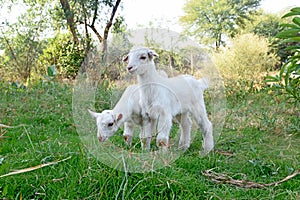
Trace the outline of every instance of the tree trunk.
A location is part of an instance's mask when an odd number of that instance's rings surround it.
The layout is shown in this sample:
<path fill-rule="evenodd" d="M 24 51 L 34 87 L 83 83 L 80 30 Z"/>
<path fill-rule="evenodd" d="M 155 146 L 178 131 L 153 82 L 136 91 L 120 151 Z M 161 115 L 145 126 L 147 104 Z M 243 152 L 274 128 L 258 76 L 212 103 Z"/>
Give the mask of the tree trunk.
<path fill-rule="evenodd" d="M 218 33 L 220 34 L 217 34 L 216 43 L 216 50 L 218 51 L 221 45 L 222 39 L 221 35 L 222 37 L 222 33 Z"/>
<path fill-rule="evenodd" d="M 64 11 L 65 16 L 67 20 L 67 23 L 69 27 L 71 33 L 73 37 L 73 41 L 76 43 L 80 42 L 79 41 L 77 34 L 77 30 L 76 25 L 74 21 L 74 16 L 73 12 L 72 12 L 70 7 L 69 0 L 60 0 L 61 5 Z"/>
<path fill-rule="evenodd" d="M 169 64 L 171 72 L 173 73 L 173 69 L 175 68 L 175 62 L 173 57 L 170 52 L 169 57 Z"/>

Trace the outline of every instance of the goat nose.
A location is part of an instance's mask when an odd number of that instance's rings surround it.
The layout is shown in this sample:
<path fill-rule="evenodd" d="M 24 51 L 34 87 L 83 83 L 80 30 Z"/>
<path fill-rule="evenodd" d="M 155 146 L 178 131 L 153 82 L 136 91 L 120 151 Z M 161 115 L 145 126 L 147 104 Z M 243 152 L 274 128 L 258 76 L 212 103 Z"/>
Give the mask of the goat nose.
<path fill-rule="evenodd" d="M 99 136 L 98 139 L 99 142 L 104 142 L 106 138 L 106 137 Z"/>

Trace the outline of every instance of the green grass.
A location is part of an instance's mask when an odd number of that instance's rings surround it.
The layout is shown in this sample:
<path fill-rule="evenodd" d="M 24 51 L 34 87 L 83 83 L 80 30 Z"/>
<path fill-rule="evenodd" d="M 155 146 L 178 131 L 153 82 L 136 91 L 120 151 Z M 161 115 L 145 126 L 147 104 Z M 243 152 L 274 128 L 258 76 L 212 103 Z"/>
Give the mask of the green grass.
<path fill-rule="evenodd" d="M 202 174 L 203 170 L 212 169 L 216 172 L 227 174 L 233 178 L 263 183 L 275 182 L 287 176 L 300 168 L 300 159 L 299 110 L 291 105 L 285 104 L 283 99 L 263 92 L 231 96 L 227 100 L 228 113 L 223 131 L 216 144 L 216 151 L 204 157 L 198 156 L 201 149 L 201 139 L 195 139 L 190 148 L 173 163 L 161 169 L 145 173 L 127 173 L 110 168 L 103 164 L 90 154 L 79 138 L 72 116 L 72 86 L 65 85 L 56 83 L 42 86 L 37 84 L 26 90 L 12 87 L 4 82 L 0 86 L 0 123 L 12 126 L 22 124 L 27 126 L 9 129 L 0 128 L 0 155 L 3 160 L 0 166 L 0 176 L 12 171 L 66 158 L 72 156 L 69 160 L 33 171 L 0 178 L 0 198 L 5 199 L 191 199 L 300 199 L 300 175 L 279 185 L 261 189 L 246 189 L 227 184 L 216 184 Z M 232 156 L 225 155 L 219 152 L 232 153 Z M 120 130 L 117 135 L 122 135 Z M 111 139 L 117 142 L 116 138 Z"/>

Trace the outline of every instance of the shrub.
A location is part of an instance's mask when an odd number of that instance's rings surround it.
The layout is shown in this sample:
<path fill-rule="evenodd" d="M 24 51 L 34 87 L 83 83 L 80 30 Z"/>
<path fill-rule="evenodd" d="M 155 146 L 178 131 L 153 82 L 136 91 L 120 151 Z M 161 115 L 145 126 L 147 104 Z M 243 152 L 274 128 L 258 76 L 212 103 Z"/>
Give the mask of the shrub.
<path fill-rule="evenodd" d="M 266 71 L 276 65 L 279 59 L 275 54 L 270 53 L 270 49 L 269 44 L 267 39 L 253 34 L 243 34 L 237 36 L 231 41 L 231 45 L 224 49 L 217 52 L 213 53 L 212 60 L 221 74 L 224 79 L 225 86 L 232 91 L 240 90 L 247 91 L 254 89 L 252 86 L 261 83 L 261 73 Z"/>
<path fill-rule="evenodd" d="M 47 47 L 43 51 L 43 55 L 39 59 L 41 66 L 43 70 L 47 70 L 47 66 L 56 65 L 58 71 L 58 75 L 63 78 L 74 78 L 77 74 L 85 55 L 84 49 L 81 46 L 81 45 L 73 42 L 71 36 L 67 34 L 59 34 L 55 37 L 50 39 L 49 38 Z M 46 74 L 45 72 L 41 74 Z"/>
<path fill-rule="evenodd" d="M 281 93 L 285 94 L 288 99 L 295 104 L 299 104 L 300 100 L 300 44 L 299 46 L 300 38 L 299 34 L 300 30 L 300 7 L 297 7 L 290 10 L 290 12 L 283 16 L 283 18 L 294 16 L 292 23 L 282 25 L 289 28 L 286 29 L 277 34 L 278 38 L 282 39 L 282 43 L 292 43 L 295 45 L 287 47 L 287 49 L 292 51 L 294 54 L 288 58 L 286 63 L 282 67 L 278 76 L 270 76 L 266 77 L 266 82 L 271 82 L 275 83 L 271 89 L 279 91 Z"/>

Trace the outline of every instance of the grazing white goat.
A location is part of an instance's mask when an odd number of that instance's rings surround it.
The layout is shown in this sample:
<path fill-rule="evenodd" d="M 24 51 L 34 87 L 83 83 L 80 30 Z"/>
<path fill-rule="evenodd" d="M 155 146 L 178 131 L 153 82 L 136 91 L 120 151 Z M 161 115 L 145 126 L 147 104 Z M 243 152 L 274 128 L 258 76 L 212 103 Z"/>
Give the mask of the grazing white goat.
<path fill-rule="evenodd" d="M 132 85 L 127 87 L 120 99 L 116 105 L 112 110 L 105 110 L 101 113 L 97 113 L 90 110 L 88 110 L 92 117 L 95 118 L 97 125 L 97 135 L 99 142 L 104 142 L 116 132 L 119 128 L 124 122 L 124 131 L 123 135 L 125 140 L 130 147 L 131 144 L 135 125 L 137 125 L 141 128 L 140 137 L 143 147 L 143 148 L 150 149 L 150 146 L 152 135 L 146 135 L 145 133 L 154 132 L 149 128 L 153 128 L 147 124 L 149 121 L 142 118 L 141 112 L 141 108 L 139 104 L 140 94 L 137 85 Z M 179 121 L 181 130 L 181 135 L 184 139 L 185 137 L 190 134 L 191 124 L 191 119 L 187 116 L 177 116 L 177 120 Z M 166 73 L 163 71 L 158 72 L 163 76 L 167 77 Z M 183 144 L 181 148 L 186 149 L 186 148 Z"/>
<path fill-rule="evenodd" d="M 124 124 L 124 131 L 123 135 L 126 142 L 131 146 L 132 137 L 134 130 L 135 124 L 142 126 L 141 110 L 139 105 L 137 103 L 139 100 L 139 94 L 136 90 L 138 85 L 129 85 L 126 89 L 118 102 L 112 110 L 105 110 L 100 113 L 95 112 L 88 110 L 92 117 L 96 119 L 97 127 L 97 135 L 99 142 L 104 142 L 110 137 Z"/>
<path fill-rule="evenodd" d="M 186 116 L 191 113 L 196 122 L 201 127 L 203 138 L 203 147 L 205 152 L 212 150 L 214 146 L 212 125 L 207 116 L 203 95 L 204 90 L 209 87 L 209 80 L 205 78 L 198 80 L 191 76 L 183 75 L 171 78 L 163 77 L 158 74 L 154 62 L 154 57 L 158 55 L 153 50 L 143 47 L 142 48 L 132 49 L 129 53 L 123 60 L 128 62 L 127 68 L 130 73 L 138 75 L 137 77 L 140 93 L 140 105 L 142 110 L 143 120 L 149 118 L 152 127 L 157 126 L 157 133 L 156 144 L 166 151 L 169 144 L 169 136 L 172 123 L 172 118 L 179 115 Z M 187 149 L 190 144 L 190 134 L 186 135 L 182 134 L 179 142 L 179 146 L 184 145 Z M 150 137 L 153 133 L 145 133 Z"/>

